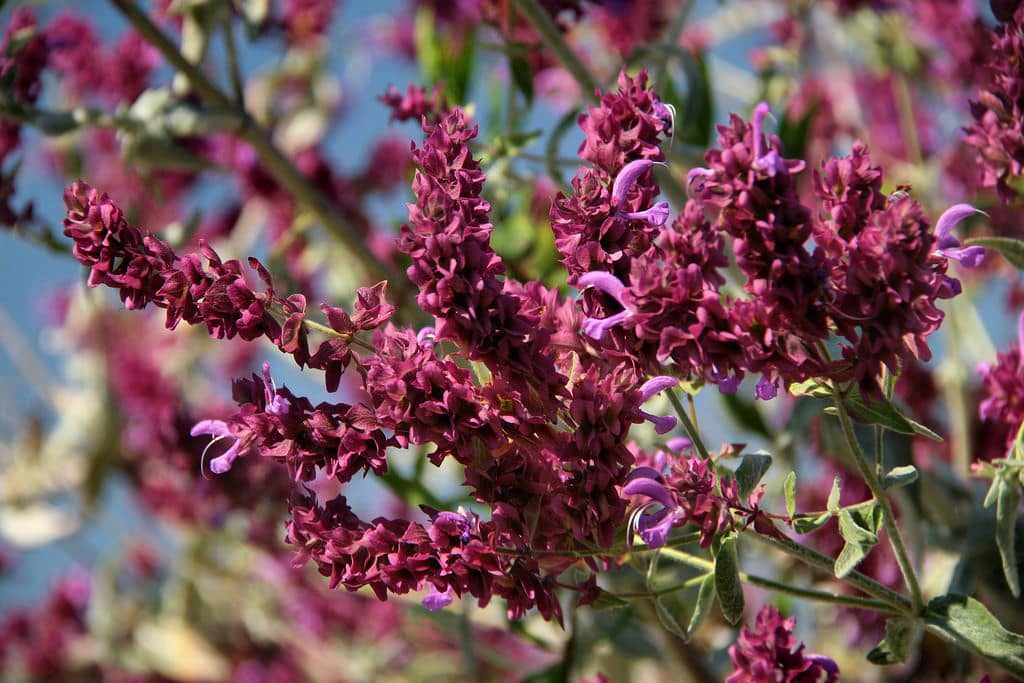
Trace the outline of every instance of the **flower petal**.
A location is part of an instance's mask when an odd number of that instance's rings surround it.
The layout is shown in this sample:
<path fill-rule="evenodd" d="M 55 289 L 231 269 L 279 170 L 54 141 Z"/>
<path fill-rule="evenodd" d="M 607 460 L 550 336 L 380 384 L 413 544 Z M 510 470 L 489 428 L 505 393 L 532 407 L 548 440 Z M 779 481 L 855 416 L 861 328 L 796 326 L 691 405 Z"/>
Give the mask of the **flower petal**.
<path fill-rule="evenodd" d="M 621 206 L 625 200 L 626 196 L 639 177 L 649 170 L 655 163 L 649 159 L 639 159 L 626 164 L 620 171 L 616 177 L 613 184 L 611 196 L 611 204 L 614 209 Z"/>
<path fill-rule="evenodd" d="M 640 393 L 643 400 L 647 400 L 656 394 L 673 387 L 677 386 L 680 382 L 677 378 L 669 376 L 656 376 L 645 382 L 640 388 Z"/>
<path fill-rule="evenodd" d="M 621 303 L 621 295 L 625 288 L 622 282 L 612 274 L 602 271 L 591 271 L 580 276 L 578 280 L 578 288 L 583 289 L 587 287 L 594 287 L 602 291 L 611 296 Z"/>
<path fill-rule="evenodd" d="M 936 224 L 935 234 L 937 238 L 937 248 L 943 250 L 960 245 L 960 241 L 952 236 L 951 232 L 956 225 L 975 213 L 984 213 L 973 206 L 965 203 L 960 203 L 949 207 L 940 216 Z"/>

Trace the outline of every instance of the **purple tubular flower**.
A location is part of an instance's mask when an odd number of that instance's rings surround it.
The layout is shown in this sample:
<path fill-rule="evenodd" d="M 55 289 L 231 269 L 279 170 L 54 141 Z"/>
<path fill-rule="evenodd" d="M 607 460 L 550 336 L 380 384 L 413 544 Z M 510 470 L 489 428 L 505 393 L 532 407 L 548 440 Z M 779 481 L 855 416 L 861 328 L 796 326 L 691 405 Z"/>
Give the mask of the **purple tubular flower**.
<path fill-rule="evenodd" d="M 649 380 L 642 385 L 640 389 L 641 399 L 645 401 L 662 391 L 678 385 L 679 380 L 673 377 L 665 376 L 658 376 Z M 638 410 L 638 413 L 645 419 L 651 422 L 655 425 L 655 431 L 659 434 L 664 434 L 672 430 L 676 425 L 676 418 L 672 416 L 656 416 L 643 410 Z"/>
<path fill-rule="evenodd" d="M 622 489 L 623 495 L 640 495 L 652 500 L 639 508 L 639 514 L 636 520 L 636 530 L 648 547 L 660 547 L 664 545 L 673 526 L 683 513 L 672 494 L 666 487 L 658 473 L 649 468 L 639 468 L 630 475 L 630 480 Z M 656 503 L 660 504 L 663 509 L 649 514 L 645 510 Z"/>
<path fill-rule="evenodd" d="M 692 440 L 686 437 L 675 437 L 670 439 L 666 443 L 667 448 L 674 452 L 681 451 L 692 446 L 693 444 Z"/>
<path fill-rule="evenodd" d="M 421 329 L 416 336 L 417 343 L 423 348 L 428 350 L 433 348 L 435 344 L 436 334 L 436 329 L 430 325 Z"/>
<path fill-rule="evenodd" d="M 447 588 L 445 592 L 439 592 L 432 584 L 429 593 L 423 598 L 422 603 L 424 607 L 431 611 L 439 611 L 452 603 L 453 599 L 453 595 L 451 589 Z"/>
<path fill-rule="evenodd" d="M 278 394 L 277 387 L 270 375 L 270 368 L 269 363 L 264 362 L 262 366 L 262 372 L 264 380 L 264 388 L 266 400 L 266 413 L 280 417 L 285 415 L 289 412 L 290 406 L 287 400 L 282 396 Z"/>
<path fill-rule="evenodd" d="M 191 436 L 209 435 L 214 437 L 212 443 L 222 438 L 232 439 L 232 445 L 221 455 L 211 460 L 210 465 L 211 471 L 216 474 L 222 474 L 228 471 L 236 459 L 244 454 L 240 451 L 240 443 L 232 434 L 224 421 L 208 419 L 197 422 L 190 431 Z"/>
<path fill-rule="evenodd" d="M 954 227 L 970 216 L 976 213 L 984 213 L 970 204 L 960 203 L 949 207 L 939 218 L 936 225 L 936 253 L 959 262 L 965 268 L 976 268 L 983 262 L 985 255 L 984 248 L 978 245 L 962 247 L 960 240 L 951 233 Z"/>
<path fill-rule="evenodd" d="M 316 504 L 321 509 L 325 507 L 327 503 L 341 496 L 342 484 L 336 477 L 329 475 L 326 469 L 317 466 L 314 468 L 315 474 L 313 479 L 307 482 L 302 482 L 305 487 L 315 496 Z"/>
<path fill-rule="evenodd" d="M 647 159 L 637 159 L 626 164 L 615 178 L 612 189 L 611 198 L 611 204 L 613 208 L 618 208 L 624 203 L 627 195 L 641 176 L 653 167 L 654 161 Z"/>
<path fill-rule="evenodd" d="M 755 388 L 755 394 L 758 399 L 763 400 L 769 400 L 775 398 L 778 392 L 778 380 L 771 381 L 766 377 L 762 377 L 758 382 Z"/>
<path fill-rule="evenodd" d="M 619 279 L 609 273 L 601 271 L 592 271 L 581 276 L 578 280 L 578 285 L 581 289 L 592 286 L 602 291 L 612 297 L 625 307 L 622 296 L 626 288 Z M 629 315 L 629 311 L 625 310 L 603 319 L 593 318 L 593 317 L 585 319 L 582 328 L 584 333 L 599 341 L 609 329 L 622 323 Z"/>
<path fill-rule="evenodd" d="M 769 177 L 773 177 L 780 172 L 786 172 L 787 168 L 780 154 L 774 149 L 764 152 L 762 128 L 765 117 L 770 116 L 774 118 L 767 103 L 762 102 L 754 107 L 751 120 L 753 139 L 753 150 L 754 160 L 752 164 L 754 170 L 762 172 Z"/>
<path fill-rule="evenodd" d="M 655 204 L 650 208 L 642 211 L 632 212 L 622 212 L 621 215 L 632 220 L 639 220 L 650 224 L 659 227 L 663 226 L 668 220 L 670 212 L 669 204 L 666 200 Z"/>

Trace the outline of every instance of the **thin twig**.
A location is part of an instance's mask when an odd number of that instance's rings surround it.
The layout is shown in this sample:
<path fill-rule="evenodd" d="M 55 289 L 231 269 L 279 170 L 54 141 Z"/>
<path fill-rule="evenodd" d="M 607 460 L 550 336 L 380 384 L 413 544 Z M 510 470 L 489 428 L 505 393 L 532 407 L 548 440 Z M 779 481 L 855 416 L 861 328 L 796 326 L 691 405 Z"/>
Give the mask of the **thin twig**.
<path fill-rule="evenodd" d="M 222 113 L 232 115 L 238 120 L 237 134 L 251 144 L 257 155 L 275 178 L 300 203 L 309 207 L 328 230 L 338 238 L 362 264 L 372 276 L 398 283 L 405 282 L 391 267 L 379 261 L 369 249 L 363 237 L 343 218 L 330 200 L 312 184 L 276 146 L 267 132 L 243 109 L 239 109 L 233 101 L 194 64 L 184 57 L 178 48 L 133 0 L 110 0 L 140 34 L 163 55 L 171 65 L 186 77 L 199 96 L 212 108 Z"/>

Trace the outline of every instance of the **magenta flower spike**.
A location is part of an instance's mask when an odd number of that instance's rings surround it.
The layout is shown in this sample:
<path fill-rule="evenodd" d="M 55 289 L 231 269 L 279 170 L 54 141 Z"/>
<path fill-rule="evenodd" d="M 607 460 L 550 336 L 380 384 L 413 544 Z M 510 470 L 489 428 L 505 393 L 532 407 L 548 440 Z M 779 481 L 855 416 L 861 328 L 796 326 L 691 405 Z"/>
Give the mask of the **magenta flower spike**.
<path fill-rule="evenodd" d="M 983 262 L 985 255 L 985 249 L 978 245 L 963 247 L 959 239 L 952 234 L 952 230 L 961 222 L 975 213 L 986 213 L 965 202 L 949 207 L 939 218 L 936 224 L 936 254 L 958 261 L 965 268 L 976 268 Z"/>

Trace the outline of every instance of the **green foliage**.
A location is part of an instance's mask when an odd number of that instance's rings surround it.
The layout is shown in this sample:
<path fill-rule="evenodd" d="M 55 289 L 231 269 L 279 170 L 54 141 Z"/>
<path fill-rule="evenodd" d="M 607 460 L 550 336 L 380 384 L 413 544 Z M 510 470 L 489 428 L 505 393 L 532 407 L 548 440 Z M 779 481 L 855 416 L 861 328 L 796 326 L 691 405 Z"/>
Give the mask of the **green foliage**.
<path fill-rule="evenodd" d="M 1006 237 L 987 236 L 985 237 L 977 237 L 964 240 L 964 244 L 974 246 L 981 246 L 995 251 L 1002 255 L 1009 263 L 1019 270 L 1024 270 L 1024 241 Z"/>
<path fill-rule="evenodd" d="M 715 591 L 724 617 L 728 623 L 735 625 L 742 620 L 745 602 L 742 585 L 739 574 L 739 564 L 736 546 L 737 540 L 735 534 L 731 534 L 722 539 L 715 556 L 714 576 L 715 584 Z"/>
<path fill-rule="evenodd" d="M 1007 631 L 983 604 L 968 596 L 950 594 L 934 598 L 927 606 L 924 616 L 924 621 L 928 630 L 974 653 L 999 664 L 1019 677 L 1024 677 L 1024 635 Z"/>
<path fill-rule="evenodd" d="M 909 649 L 914 637 L 916 629 L 913 621 L 901 617 L 888 619 L 885 624 L 885 638 L 867 654 L 867 660 L 876 665 L 888 665 L 895 664 L 905 661 L 909 653 Z"/>

